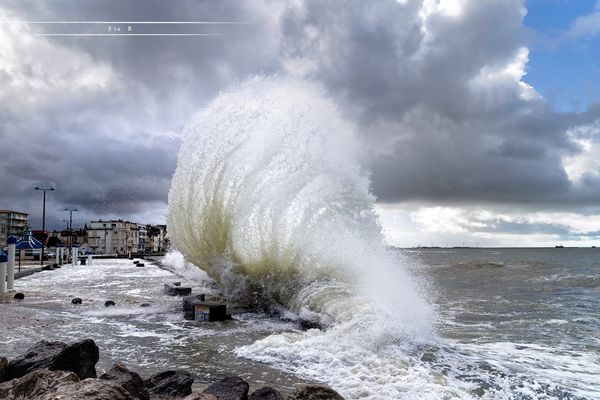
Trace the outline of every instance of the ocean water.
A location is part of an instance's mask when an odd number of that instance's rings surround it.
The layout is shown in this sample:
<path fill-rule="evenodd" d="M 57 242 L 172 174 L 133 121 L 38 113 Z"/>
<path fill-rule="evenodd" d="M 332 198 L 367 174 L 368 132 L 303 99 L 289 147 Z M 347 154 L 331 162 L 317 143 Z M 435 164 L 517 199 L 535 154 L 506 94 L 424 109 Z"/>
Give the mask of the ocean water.
<path fill-rule="evenodd" d="M 467 392 L 489 398 L 539 399 L 595 399 L 600 398 L 600 279 L 600 250 L 593 248 L 583 249 L 567 248 L 563 249 L 547 248 L 533 249 L 515 248 L 511 249 L 437 249 L 404 251 L 413 260 L 411 270 L 431 283 L 431 301 L 435 304 L 439 319 L 436 330 L 443 345 L 435 346 L 425 358 L 433 369 L 441 371 L 457 385 L 462 387 L 472 381 L 473 389 Z"/>
<path fill-rule="evenodd" d="M 183 262 L 180 254 L 170 254 L 165 261 L 175 273 L 150 264 L 138 269 L 128 260 L 95 261 L 92 266 L 65 266 L 59 270 L 38 273 L 17 281 L 17 287 L 27 294 L 24 302 L 5 301 L 0 304 L 0 354 L 10 358 L 22 353 L 28 346 L 42 339 L 70 341 L 91 336 L 99 345 L 101 354 L 98 370 L 108 369 L 115 361 L 123 361 L 144 376 L 170 368 L 183 368 L 193 373 L 199 386 L 226 374 L 241 374 L 255 389 L 267 383 L 289 394 L 295 383 L 310 381 L 328 383 L 349 399 L 600 399 L 600 317 L 598 312 L 600 252 L 595 249 L 452 249 L 448 250 L 396 251 L 418 281 L 429 286 L 429 298 L 438 315 L 433 334 L 420 340 L 381 340 L 375 343 L 359 340 L 361 327 L 372 334 L 374 328 L 343 324 L 331 326 L 326 330 L 302 330 L 296 323 L 259 312 L 234 314 L 234 320 L 225 323 L 205 324 L 182 320 L 181 299 L 161 294 L 164 282 L 179 280 L 194 286 L 194 292 L 219 293 L 213 281 L 195 267 Z M 83 306 L 71 306 L 70 299 L 76 296 L 83 298 Z M 104 308 L 107 298 L 116 301 L 116 307 Z M 140 308 L 140 303 L 151 303 L 149 308 Z"/>

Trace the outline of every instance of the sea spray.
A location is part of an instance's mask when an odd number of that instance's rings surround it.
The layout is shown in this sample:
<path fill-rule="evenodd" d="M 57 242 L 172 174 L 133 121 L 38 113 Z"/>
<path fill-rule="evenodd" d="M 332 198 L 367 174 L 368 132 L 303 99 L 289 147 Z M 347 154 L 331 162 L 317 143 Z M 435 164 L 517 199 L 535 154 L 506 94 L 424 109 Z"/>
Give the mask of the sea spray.
<path fill-rule="evenodd" d="M 377 377 L 369 375 L 369 370 L 380 372 L 387 369 L 401 375 L 408 363 L 405 357 L 389 360 L 378 355 L 389 355 L 432 334 L 433 311 L 422 298 L 413 279 L 386 250 L 374 206 L 375 197 L 370 193 L 370 179 L 355 160 L 360 146 L 355 127 L 345 120 L 319 87 L 306 82 L 281 78 L 256 78 L 220 95 L 196 116 L 186 131 L 169 195 L 168 224 L 172 242 L 188 261 L 199 267 L 220 284 L 229 300 L 261 303 L 303 319 L 313 320 L 329 328 L 326 332 L 314 331 L 270 336 L 248 348 L 237 349 L 242 356 L 252 357 L 260 353 L 261 361 L 273 362 L 279 367 L 315 378 L 324 371 L 346 370 L 341 375 L 348 375 L 353 368 L 360 373 L 352 379 L 357 388 L 344 390 L 353 397 L 361 391 L 368 397 L 372 396 Z M 372 381 L 361 390 L 362 379 Z M 300 369 L 293 360 L 304 360 Z M 313 346 L 313 351 L 303 352 L 306 346 Z"/>
<path fill-rule="evenodd" d="M 219 96 L 195 118 L 186 131 L 169 195 L 168 225 L 172 242 L 188 261 L 200 267 L 224 287 L 227 297 L 240 299 L 252 293 L 296 312 L 311 311 L 335 319 L 348 311 L 347 302 L 361 295 L 363 290 L 381 291 L 392 282 L 395 302 L 428 311 L 426 305 L 418 298 L 411 278 L 386 255 L 379 224 L 373 208 L 374 201 L 368 177 L 360 168 L 355 157 L 359 144 L 353 126 L 342 118 L 333 103 L 325 97 L 319 88 L 305 82 L 279 78 L 256 78 Z"/>

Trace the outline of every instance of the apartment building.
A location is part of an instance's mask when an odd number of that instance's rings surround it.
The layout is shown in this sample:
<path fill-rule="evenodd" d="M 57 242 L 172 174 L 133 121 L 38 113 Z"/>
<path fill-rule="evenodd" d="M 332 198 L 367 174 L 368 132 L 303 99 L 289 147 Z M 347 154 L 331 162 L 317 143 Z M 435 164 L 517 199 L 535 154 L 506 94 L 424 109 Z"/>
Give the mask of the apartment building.
<path fill-rule="evenodd" d="M 139 253 L 139 228 L 138 224 L 122 220 L 112 220 L 108 221 L 98 220 L 96 221 L 91 221 L 87 230 L 87 240 L 90 252 L 96 254 L 118 254 Z"/>
<path fill-rule="evenodd" d="M 7 238 L 12 235 L 18 238 L 22 237 L 29 224 L 28 219 L 29 214 L 10 210 L 0 210 L 0 249 L 7 247 Z"/>

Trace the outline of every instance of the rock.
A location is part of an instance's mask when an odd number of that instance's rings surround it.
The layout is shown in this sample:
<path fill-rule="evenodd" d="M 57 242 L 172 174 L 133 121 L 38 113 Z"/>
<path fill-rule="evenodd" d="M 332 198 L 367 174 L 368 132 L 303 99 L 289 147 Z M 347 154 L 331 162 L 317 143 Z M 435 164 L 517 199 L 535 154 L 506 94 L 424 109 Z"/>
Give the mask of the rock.
<path fill-rule="evenodd" d="M 105 307 L 115 306 L 115 302 L 111 300 L 105 302 Z"/>
<path fill-rule="evenodd" d="M 49 270 L 53 270 L 54 268 L 53 269 L 52 265 L 46 265 L 42 267 L 42 270 L 49 271 Z"/>
<path fill-rule="evenodd" d="M 109 371 L 101 375 L 100 379 L 114 382 L 125 389 L 133 398 L 141 400 L 149 400 L 150 396 L 148 391 L 144 385 L 144 382 L 140 376 L 136 373 L 128 370 L 123 363 L 116 363 Z"/>
<path fill-rule="evenodd" d="M 248 400 L 249 384 L 239 377 L 235 376 L 231 376 L 222 379 L 208 386 L 203 392 L 203 394 L 210 394 L 214 396 L 219 400 Z"/>
<path fill-rule="evenodd" d="M 80 380 L 73 372 L 59 371 L 51 371 L 47 369 L 39 369 L 23 376 L 0 384 L 0 398 L 4 400 L 18 400 L 35 399 L 50 398 L 54 399 L 54 397 L 46 397 L 50 393 L 60 386 L 66 383 L 74 383 Z"/>
<path fill-rule="evenodd" d="M 46 368 L 52 371 L 58 370 L 65 371 L 70 371 L 74 373 L 81 379 L 96 377 L 95 365 L 99 358 L 99 349 L 91 338 L 81 341 L 68 345 L 62 342 L 55 342 L 41 341 L 37 343 L 23 355 L 10 361 L 8 367 L 8 374 L 10 379 L 19 378 L 30 372 L 40 369 Z"/>
<path fill-rule="evenodd" d="M 256 390 L 249 396 L 249 400 L 283 400 L 283 396 L 275 389 L 270 387 L 263 387 Z"/>
<path fill-rule="evenodd" d="M 137 263 L 136 266 L 137 267 L 144 267 L 145 265 L 146 264 L 139 262 L 141 263 Z"/>
<path fill-rule="evenodd" d="M 75 372 L 80 379 L 93 378 L 97 377 L 95 366 L 99 359 L 99 349 L 93 340 L 89 339 L 87 339 L 68 345 L 58 356 L 54 361 L 54 365 L 52 369 Z"/>
<path fill-rule="evenodd" d="M 143 303 L 139 306 L 142 307 L 149 307 L 152 306 L 148 303 Z"/>
<path fill-rule="evenodd" d="M 209 394 L 202 394 L 194 393 L 196 394 L 191 394 L 185 397 L 183 400 L 216 400 L 218 399 L 214 396 Z"/>
<path fill-rule="evenodd" d="M 106 380 L 94 379 L 86 379 L 79 382 L 60 385 L 54 390 L 45 394 L 43 397 L 35 398 L 37 400 L 124 400 L 132 400 L 134 399 L 127 390 L 116 382 Z"/>
<path fill-rule="evenodd" d="M 82 304 L 82 299 L 80 298 L 74 298 L 71 300 L 71 304 L 77 305 Z"/>
<path fill-rule="evenodd" d="M 23 295 L 25 294 L 18 292 L 20 293 L 16 293 L 13 298 L 17 300 L 23 300 L 25 296 Z"/>
<path fill-rule="evenodd" d="M 327 386 L 323 385 L 311 384 L 303 384 L 301 385 L 297 385 L 295 390 L 288 398 L 288 400 L 344 400 L 344 398 L 335 391 Z"/>
<path fill-rule="evenodd" d="M 62 342 L 57 342 L 39 341 L 23 355 L 10 361 L 8 367 L 8 371 L 9 379 L 19 378 L 22 377 L 30 372 L 40 369 L 49 368 L 52 364 L 53 360 L 66 348 L 66 344 Z"/>
<path fill-rule="evenodd" d="M 153 375 L 149 378 L 144 380 L 144 383 L 150 392 L 156 395 L 178 396 L 185 396 L 192 393 L 191 387 L 194 380 L 191 374 L 182 370 L 170 370 Z"/>
<path fill-rule="evenodd" d="M 8 360 L 5 358 L 4 357 L 0 357 L 0 382 L 3 382 L 8 379 Z"/>

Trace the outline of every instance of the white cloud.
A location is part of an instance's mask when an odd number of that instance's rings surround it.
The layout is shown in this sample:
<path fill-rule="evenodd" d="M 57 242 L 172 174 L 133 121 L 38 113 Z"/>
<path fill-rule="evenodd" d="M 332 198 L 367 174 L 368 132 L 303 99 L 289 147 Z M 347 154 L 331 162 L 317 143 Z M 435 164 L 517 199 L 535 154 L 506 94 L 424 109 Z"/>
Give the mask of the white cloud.
<path fill-rule="evenodd" d="M 12 21 L 2 23 L 0 34 L 0 100 L 5 107 L 15 103 L 15 107 L 33 106 L 55 102 L 61 98 L 69 95 L 78 97 L 89 92 L 104 92 L 118 85 L 117 75 L 108 64 L 95 61 L 85 52 L 61 46 L 50 42 L 45 37 L 35 36 L 29 25 L 25 24 L 4 10 L 0 8 L 0 21 Z"/>
<path fill-rule="evenodd" d="M 583 246 L 598 245 L 600 234 L 600 215 L 589 215 L 573 212 L 550 212 L 519 210 L 491 206 L 483 207 L 456 206 L 452 207 L 426 206 L 399 204 L 376 207 L 380 216 L 385 237 L 389 244 L 405 247 L 420 245 L 455 246 L 465 245 L 472 246 L 553 246 L 560 243 L 575 246 Z"/>
<path fill-rule="evenodd" d="M 565 34 L 566 37 L 570 39 L 578 39 L 580 38 L 591 39 L 599 35 L 600 35 L 600 1 L 596 5 L 596 11 L 589 14 L 578 17 Z"/>
<path fill-rule="evenodd" d="M 593 125 L 582 126 L 574 128 L 568 131 L 569 137 L 580 146 L 581 151 L 575 154 L 564 156 L 562 160 L 563 166 L 571 181 L 578 183 L 586 177 L 600 176 L 600 122 Z"/>

